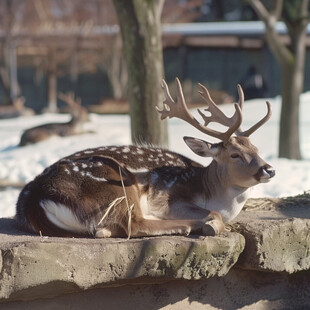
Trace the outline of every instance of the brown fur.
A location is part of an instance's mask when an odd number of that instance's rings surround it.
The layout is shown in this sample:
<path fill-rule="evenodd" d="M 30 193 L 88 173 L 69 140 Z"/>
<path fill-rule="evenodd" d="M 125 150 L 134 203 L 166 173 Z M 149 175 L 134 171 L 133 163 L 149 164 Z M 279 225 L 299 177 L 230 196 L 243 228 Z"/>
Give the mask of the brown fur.
<path fill-rule="evenodd" d="M 194 202 L 193 197 L 203 195 L 207 201 L 230 185 L 231 179 L 243 177 L 257 183 L 253 176 L 264 162 L 259 160 L 255 149 L 246 138 L 233 138 L 225 146 L 221 143 L 216 146 L 218 150 L 214 160 L 210 166 L 204 167 L 178 154 L 158 148 L 150 148 L 133 146 L 119 147 L 105 147 L 78 152 L 62 159 L 46 169 L 23 189 L 18 199 L 16 220 L 23 229 L 50 236 L 81 236 L 80 232 L 63 230 L 49 221 L 40 205 L 41 200 L 50 200 L 65 206 L 75 215 L 78 221 L 87 227 L 87 232 L 81 235 L 97 236 L 100 231 L 112 237 L 122 237 L 129 234 L 128 227 L 129 218 L 131 218 L 131 235 L 135 237 L 150 235 L 202 233 L 213 235 L 223 230 L 224 226 L 219 213 L 201 207 Z M 237 163 L 228 156 L 233 152 L 239 152 L 255 159 L 255 166 L 250 168 L 250 175 L 245 163 Z M 143 195 L 147 197 L 149 212 L 156 215 L 157 219 L 144 218 L 140 199 Z M 133 205 L 132 213 L 128 213 L 128 208 L 125 198 L 110 210 L 104 220 L 100 222 L 112 202 L 126 195 L 129 207 Z M 233 175 L 237 170 L 238 176 Z M 146 171 L 139 171 L 142 167 Z"/>

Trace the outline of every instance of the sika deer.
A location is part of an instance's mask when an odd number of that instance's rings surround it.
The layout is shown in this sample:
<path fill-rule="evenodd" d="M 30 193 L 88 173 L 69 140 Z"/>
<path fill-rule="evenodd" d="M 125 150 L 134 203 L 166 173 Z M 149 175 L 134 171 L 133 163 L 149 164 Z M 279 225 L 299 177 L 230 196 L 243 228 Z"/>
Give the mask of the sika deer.
<path fill-rule="evenodd" d="M 177 103 L 171 97 L 165 81 L 162 85 L 166 98 L 163 111 L 158 109 L 162 119 L 169 117 L 176 117 L 184 120 L 206 134 L 221 139 L 220 143 L 212 144 L 195 138 L 183 137 L 186 143 L 197 155 L 214 158 L 209 166 L 204 167 L 181 155 L 159 148 L 136 146 L 110 146 L 84 150 L 64 158 L 47 168 L 31 182 L 25 186 L 20 195 L 17 204 L 16 220 L 23 229 L 49 236 L 80 236 L 113 237 L 131 236 L 135 237 L 155 235 L 197 233 L 207 235 L 216 235 L 224 229 L 224 222 L 232 220 L 241 210 L 248 196 L 248 189 L 257 184 L 269 181 L 275 174 L 274 170 L 259 157 L 256 147 L 251 144 L 248 137 L 268 120 L 271 114 L 270 105 L 267 101 L 268 112 L 265 117 L 247 131 L 241 131 L 240 126 L 242 119 L 243 95 L 242 88 L 238 86 L 239 104 L 235 104 L 235 113 L 231 118 L 227 117 L 211 99 L 206 88 L 200 84 L 201 94 L 208 105 L 209 116 L 199 111 L 205 122 L 204 126 L 192 116 L 186 106 L 179 80 L 177 78 Z M 228 127 L 227 132 L 220 132 L 206 127 L 212 120 Z"/>
<path fill-rule="evenodd" d="M 62 137 L 84 133 L 86 132 L 83 128 L 83 124 L 89 120 L 87 111 L 81 104 L 81 98 L 74 99 L 74 93 L 70 92 L 66 94 L 60 93 L 58 97 L 66 103 L 67 103 L 71 110 L 71 118 L 69 122 L 63 123 L 50 123 L 41 125 L 28 129 L 22 134 L 19 146 L 24 146 L 30 144 L 36 143 L 47 139 L 53 136 L 58 136 Z"/>

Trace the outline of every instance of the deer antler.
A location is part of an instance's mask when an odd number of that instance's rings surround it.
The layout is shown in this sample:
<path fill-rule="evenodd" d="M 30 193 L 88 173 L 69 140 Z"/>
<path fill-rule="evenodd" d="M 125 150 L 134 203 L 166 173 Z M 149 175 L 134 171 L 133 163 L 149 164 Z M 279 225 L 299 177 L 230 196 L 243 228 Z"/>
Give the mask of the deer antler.
<path fill-rule="evenodd" d="M 66 94 L 61 92 L 58 93 L 58 98 L 66 103 L 71 107 L 73 108 L 77 106 L 81 106 L 81 98 L 77 97 L 78 98 L 75 98 L 75 94 L 72 92 L 67 92 Z"/>
<path fill-rule="evenodd" d="M 229 140 L 230 136 L 239 128 L 242 121 L 242 117 L 241 110 L 238 104 L 235 104 L 235 111 L 234 115 L 230 118 L 225 115 L 216 105 L 211 98 L 209 92 L 203 85 L 199 84 L 202 90 L 200 93 L 205 100 L 208 104 L 208 108 L 206 110 L 211 113 L 211 116 L 207 116 L 198 110 L 199 114 L 203 117 L 205 124 L 203 125 L 197 121 L 197 119 L 192 116 L 186 105 L 180 82 L 178 78 L 176 78 L 177 88 L 177 101 L 174 101 L 171 96 L 167 84 L 163 79 L 162 86 L 165 95 L 165 99 L 163 103 L 163 109 L 161 110 L 156 106 L 157 111 L 161 114 L 161 119 L 165 119 L 167 117 L 176 117 L 185 121 L 193 126 L 202 132 L 213 137 L 217 138 L 221 140 L 225 143 Z M 217 122 L 225 126 L 229 127 L 226 132 L 220 132 L 207 127 L 206 126 L 213 121 Z"/>
<path fill-rule="evenodd" d="M 244 131 L 241 130 L 241 128 L 240 126 L 236 132 L 237 137 L 238 136 L 241 136 L 248 137 L 265 123 L 268 121 L 272 114 L 271 105 L 269 101 L 266 101 L 267 109 L 267 114 L 259 121 L 250 128 L 248 130 Z M 239 104 L 241 111 L 243 111 L 244 95 L 241 87 L 238 83 L 238 88 L 239 100 L 238 104 Z"/>

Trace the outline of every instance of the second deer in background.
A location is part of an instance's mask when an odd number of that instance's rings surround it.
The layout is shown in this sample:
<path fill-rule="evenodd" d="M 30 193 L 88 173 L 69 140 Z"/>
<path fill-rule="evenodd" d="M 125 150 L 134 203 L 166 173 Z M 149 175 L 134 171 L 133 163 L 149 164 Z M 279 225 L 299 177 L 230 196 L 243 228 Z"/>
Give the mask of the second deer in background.
<path fill-rule="evenodd" d="M 88 111 L 82 106 L 80 98 L 75 98 L 73 91 L 67 93 L 59 93 L 58 97 L 63 101 L 70 107 L 70 111 L 71 117 L 70 121 L 63 123 L 50 123 L 44 124 L 34 127 L 25 130 L 21 137 L 20 141 L 19 146 L 24 146 L 30 144 L 36 143 L 47 139 L 53 136 L 59 136 L 61 137 L 86 133 L 82 125 L 88 121 L 89 121 Z"/>

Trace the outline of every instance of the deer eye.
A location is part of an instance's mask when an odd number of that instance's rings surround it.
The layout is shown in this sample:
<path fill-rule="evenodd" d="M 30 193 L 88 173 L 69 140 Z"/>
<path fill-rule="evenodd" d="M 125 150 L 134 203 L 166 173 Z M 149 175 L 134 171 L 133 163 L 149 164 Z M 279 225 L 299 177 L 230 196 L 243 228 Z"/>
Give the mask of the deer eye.
<path fill-rule="evenodd" d="M 238 159 L 242 159 L 240 155 L 236 153 L 233 153 L 229 156 L 231 156 L 231 158 L 235 159 L 240 158 Z"/>

